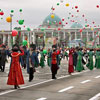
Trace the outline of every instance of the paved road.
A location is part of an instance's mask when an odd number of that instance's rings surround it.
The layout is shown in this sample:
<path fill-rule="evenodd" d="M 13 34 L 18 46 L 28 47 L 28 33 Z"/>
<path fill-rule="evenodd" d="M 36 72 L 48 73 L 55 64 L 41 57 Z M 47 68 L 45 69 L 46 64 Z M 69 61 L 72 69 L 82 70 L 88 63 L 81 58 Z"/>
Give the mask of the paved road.
<path fill-rule="evenodd" d="M 51 78 L 50 70 L 48 70 L 48 67 L 41 69 L 42 68 L 37 69 L 36 77 L 32 83 L 27 82 L 28 77 L 26 73 L 24 71 L 25 82 L 26 80 L 26 85 L 21 87 L 21 89 L 15 90 L 8 86 L 4 88 L 2 87 L 1 86 L 0 100 L 100 100 L 99 98 L 100 94 L 100 69 L 96 69 L 92 71 L 86 70 L 84 72 L 80 73 L 75 73 L 72 75 L 71 76 L 67 75 L 66 68 L 66 62 L 63 61 L 62 67 L 59 72 L 58 75 L 59 78 L 56 80 L 49 79 Z M 5 88 L 5 92 L 4 90 Z M 6 78 L 6 75 L 5 76 Z M 3 87 L 3 84 L 2 85 Z"/>

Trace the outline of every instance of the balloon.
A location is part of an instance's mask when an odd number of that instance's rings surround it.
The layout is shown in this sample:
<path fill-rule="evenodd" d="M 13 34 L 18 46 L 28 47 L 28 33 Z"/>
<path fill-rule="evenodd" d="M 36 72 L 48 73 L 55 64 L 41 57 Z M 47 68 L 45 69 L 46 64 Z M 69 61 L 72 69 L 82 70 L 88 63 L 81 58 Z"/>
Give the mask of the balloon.
<path fill-rule="evenodd" d="M 8 17 L 7 16 L 6 21 L 10 23 L 11 21 L 12 23 L 12 18 L 10 17 Z"/>
<path fill-rule="evenodd" d="M 61 20 L 64 21 L 64 19 Z"/>
<path fill-rule="evenodd" d="M 22 12 L 22 9 L 20 9 L 19 12 Z"/>
<path fill-rule="evenodd" d="M 99 8 L 99 5 L 98 5 L 95 7 Z"/>
<path fill-rule="evenodd" d="M 12 31 L 12 36 L 15 36 L 19 33 L 15 30 Z"/>
<path fill-rule="evenodd" d="M 24 47 L 25 46 L 27 45 L 27 41 L 25 39 L 23 42 Z"/>
<path fill-rule="evenodd" d="M 68 7 L 69 5 L 67 2 L 66 6 Z"/>
<path fill-rule="evenodd" d="M 70 17 L 67 18 L 70 19 Z"/>
<path fill-rule="evenodd" d="M 25 20 L 20 20 L 17 22 L 21 25 L 23 25 L 24 21 Z"/>
<path fill-rule="evenodd" d="M 79 12 L 79 10 L 76 11 Z"/>
<path fill-rule="evenodd" d="M 79 6 L 75 6 L 76 10 L 78 7 Z"/>
<path fill-rule="evenodd" d="M 68 24 L 68 22 L 65 23 Z"/>
<path fill-rule="evenodd" d="M 82 17 L 85 17 L 85 15 L 82 15 Z"/>
<path fill-rule="evenodd" d="M 74 17 L 74 15 L 71 16 Z"/>
<path fill-rule="evenodd" d="M 95 24 L 95 22 L 91 22 L 94 24 Z"/>
<path fill-rule="evenodd" d="M 53 13 L 51 16 L 52 20 L 55 16 Z"/>
<path fill-rule="evenodd" d="M 59 24 L 62 24 L 60 21 Z"/>
<path fill-rule="evenodd" d="M 60 28 L 58 28 L 58 31 L 62 29 Z"/>
<path fill-rule="evenodd" d="M 43 53 L 46 54 L 47 54 L 47 50 L 43 50 Z"/>
<path fill-rule="evenodd" d="M 93 28 L 90 29 L 93 31 Z"/>
<path fill-rule="evenodd" d="M 50 25 L 53 23 L 49 22 L 49 26 Z"/>
<path fill-rule="evenodd" d="M 81 32 L 84 30 L 80 29 L 80 33 Z"/>
<path fill-rule="evenodd" d="M 3 19 L 2 17 L 1 20 Z"/>
<path fill-rule="evenodd" d="M 3 16 L 4 14 L 3 10 L 2 12 L 1 10 L 0 15 Z"/>
<path fill-rule="evenodd" d="M 59 3 L 56 4 L 59 5 Z"/>
<path fill-rule="evenodd" d="M 11 13 L 14 13 L 14 10 L 11 10 Z"/>
<path fill-rule="evenodd" d="M 41 28 L 41 31 L 44 31 L 45 29 L 46 28 Z"/>
<path fill-rule="evenodd" d="M 25 38 L 26 41 L 28 39 L 26 35 Z"/>
<path fill-rule="evenodd" d="M 4 30 L 1 31 L 4 32 Z"/>
<path fill-rule="evenodd" d="M 27 31 L 31 31 L 31 30 L 28 26 Z"/>

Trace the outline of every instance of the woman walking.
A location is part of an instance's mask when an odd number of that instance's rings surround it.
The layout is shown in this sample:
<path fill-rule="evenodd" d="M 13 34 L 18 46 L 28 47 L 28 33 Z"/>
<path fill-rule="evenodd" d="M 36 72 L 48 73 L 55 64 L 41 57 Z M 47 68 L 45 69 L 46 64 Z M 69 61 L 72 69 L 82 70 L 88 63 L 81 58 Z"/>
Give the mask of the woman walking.
<path fill-rule="evenodd" d="M 12 60 L 11 58 L 11 62 L 10 71 L 8 76 L 8 80 L 7 84 L 10 85 L 14 85 L 15 90 L 16 89 L 21 87 L 18 86 L 24 84 L 24 81 L 22 73 L 19 59 L 21 58 L 19 57 L 24 55 L 24 51 L 22 49 L 20 50 L 18 45 L 16 43 L 14 46 L 13 44 L 12 53 L 9 53 L 8 51 L 9 56 L 11 56 Z M 21 51 L 21 53 L 18 52 Z"/>

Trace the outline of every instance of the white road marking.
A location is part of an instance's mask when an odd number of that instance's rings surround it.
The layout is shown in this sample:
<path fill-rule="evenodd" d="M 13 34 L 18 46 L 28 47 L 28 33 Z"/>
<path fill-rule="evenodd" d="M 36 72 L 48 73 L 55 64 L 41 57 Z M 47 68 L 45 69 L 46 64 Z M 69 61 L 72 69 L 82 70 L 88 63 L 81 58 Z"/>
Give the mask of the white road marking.
<path fill-rule="evenodd" d="M 98 94 L 88 100 L 99 100 L 100 98 L 100 93 L 98 93 Z"/>
<path fill-rule="evenodd" d="M 99 76 L 94 77 L 96 78 L 100 78 L 100 74 Z"/>
<path fill-rule="evenodd" d="M 40 99 L 35 99 L 38 100 L 46 100 L 48 98 L 38 98 Z"/>
<path fill-rule="evenodd" d="M 80 83 L 84 84 L 91 81 L 92 80 L 87 80 L 80 82 Z"/>
<path fill-rule="evenodd" d="M 24 89 L 35 86 L 49 82 L 53 81 L 53 79 L 49 79 L 51 80 L 47 80 L 36 84 L 34 84 L 27 86 L 22 87 L 19 89 Z M 4 92 L 0 93 L 0 95 L 4 95 L 9 93 L 17 91 L 18 90 L 11 90 Z M 72 74 L 75 75 L 82 74 L 82 73 L 90 71 L 91 70 L 87 70 L 79 73 L 77 73 Z M 67 76 L 63 76 L 56 79 L 61 79 L 66 78 L 71 76 L 69 75 L 65 75 Z"/>
<path fill-rule="evenodd" d="M 68 87 L 59 91 L 57 91 L 61 93 L 69 90 L 75 87 L 73 86 L 69 86 L 71 87 Z"/>
<path fill-rule="evenodd" d="M 7 92 L 0 93 L 0 96 L 6 94 L 16 91 L 18 90 L 11 90 L 9 91 L 5 91 Z"/>

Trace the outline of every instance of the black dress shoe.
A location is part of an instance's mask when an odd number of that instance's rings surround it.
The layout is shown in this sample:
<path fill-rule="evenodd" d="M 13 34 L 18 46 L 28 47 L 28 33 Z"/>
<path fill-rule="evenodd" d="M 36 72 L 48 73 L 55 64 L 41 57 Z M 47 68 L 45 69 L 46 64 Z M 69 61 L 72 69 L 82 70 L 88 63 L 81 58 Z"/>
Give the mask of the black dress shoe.
<path fill-rule="evenodd" d="M 17 87 L 18 86 L 14 85 L 14 89 L 17 89 Z"/>
<path fill-rule="evenodd" d="M 17 88 L 20 88 L 19 84 L 18 86 L 17 84 Z"/>

